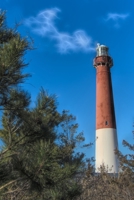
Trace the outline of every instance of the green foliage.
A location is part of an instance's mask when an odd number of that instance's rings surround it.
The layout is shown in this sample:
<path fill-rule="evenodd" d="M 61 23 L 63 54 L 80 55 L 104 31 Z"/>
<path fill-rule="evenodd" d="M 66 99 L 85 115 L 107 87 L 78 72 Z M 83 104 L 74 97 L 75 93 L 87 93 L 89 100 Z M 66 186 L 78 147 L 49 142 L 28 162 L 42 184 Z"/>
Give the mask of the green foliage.
<path fill-rule="evenodd" d="M 22 71 L 23 69 L 26 65 L 24 61 L 24 56 L 27 50 L 30 49 L 31 49 L 30 44 L 26 39 L 21 37 L 20 35 L 16 30 L 7 28 L 5 24 L 5 14 L 6 13 L 2 12 L 0 14 L 0 106 L 5 106 L 3 105 L 7 104 L 8 96 L 10 92 L 10 90 L 18 84 L 23 82 L 26 77 L 28 77 L 28 74 L 23 74 Z"/>
<path fill-rule="evenodd" d="M 3 194 L 3 198 L 8 198 L 14 195 L 18 199 L 22 198 L 25 199 L 35 198 L 46 199 L 74 199 L 80 192 L 80 186 L 74 177 L 83 170 L 83 159 L 84 155 L 79 153 L 75 153 L 75 148 L 79 142 L 84 140 L 81 133 L 75 136 L 78 125 L 73 123 L 75 118 L 67 112 L 65 111 L 61 114 L 57 112 L 56 102 L 54 96 L 48 96 L 44 90 L 42 90 L 37 97 L 37 102 L 35 108 L 32 109 L 28 108 L 29 96 L 23 91 L 11 92 L 10 100 L 14 98 L 14 94 L 18 96 L 15 101 L 11 101 L 14 110 L 7 110 L 5 111 L 2 119 L 3 127 L 0 132 L 0 136 L 3 141 L 4 146 L 1 152 L 1 165 L 8 167 L 9 173 L 6 173 L 7 177 L 3 176 L 2 188 Z M 6 172 L 4 168 L 1 168 L 2 175 Z M 21 105 L 21 110 L 17 107 Z M 3 182 L 5 182 L 4 187 L 3 186 Z"/>
<path fill-rule="evenodd" d="M 16 30 L 7 28 L 5 21 L 5 13 L 1 11 L 0 16 L 0 94 L 0 104 L 2 112 L 2 125 L 0 131 L 1 146 L 0 149 L 0 199 L 3 200 L 13 199 L 15 200 L 19 199 L 26 200 L 24 199 L 55 200 L 67 200 L 74 199 L 81 193 L 81 187 L 77 180 L 76 175 L 84 170 L 83 153 L 76 153 L 75 149 L 84 138 L 82 133 L 78 134 L 77 133 L 78 124 L 75 123 L 75 118 L 66 111 L 59 113 L 57 109 L 57 104 L 55 96 L 48 95 L 48 93 L 42 89 L 37 97 L 35 107 L 31 108 L 30 103 L 30 96 L 27 92 L 20 89 L 19 84 L 23 82 L 28 75 L 23 73 L 23 68 L 27 65 L 24 61 L 24 56 L 27 50 L 31 49 L 29 42 L 26 38 L 22 38 Z"/>

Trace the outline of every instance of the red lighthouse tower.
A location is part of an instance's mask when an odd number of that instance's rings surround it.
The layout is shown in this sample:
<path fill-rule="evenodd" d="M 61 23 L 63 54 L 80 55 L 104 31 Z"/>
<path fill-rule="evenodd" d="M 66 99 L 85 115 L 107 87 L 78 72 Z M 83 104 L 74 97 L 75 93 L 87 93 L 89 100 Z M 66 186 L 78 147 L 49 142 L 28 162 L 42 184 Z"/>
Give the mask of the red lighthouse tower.
<path fill-rule="evenodd" d="M 108 54 L 108 48 L 107 46 L 98 44 L 97 49 L 96 47 L 97 54 L 94 60 L 94 66 L 96 69 L 96 172 L 99 172 L 99 169 L 101 165 L 105 165 L 105 167 L 108 167 L 108 172 L 111 173 L 118 173 L 118 161 L 117 157 L 114 152 L 115 149 L 118 148 L 117 134 L 116 131 L 116 124 L 114 106 L 111 77 L 110 70 L 110 69 L 113 65 L 113 61 L 111 57 Z"/>

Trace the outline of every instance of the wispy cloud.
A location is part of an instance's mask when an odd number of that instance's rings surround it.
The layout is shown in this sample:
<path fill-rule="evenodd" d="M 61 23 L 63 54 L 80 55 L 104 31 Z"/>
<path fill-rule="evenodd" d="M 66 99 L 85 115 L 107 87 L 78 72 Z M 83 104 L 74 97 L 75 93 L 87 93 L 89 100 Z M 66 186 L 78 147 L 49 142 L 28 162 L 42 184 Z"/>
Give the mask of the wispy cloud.
<path fill-rule="evenodd" d="M 126 14 L 110 13 L 108 13 L 107 18 L 107 20 L 112 20 L 116 21 L 121 19 L 122 20 L 126 19 L 129 15 L 128 13 Z"/>
<path fill-rule="evenodd" d="M 94 47 L 92 45 L 92 38 L 86 34 L 87 33 L 83 30 L 77 30 L 72 33 L 72 34 L 64 32 L 60 32 L 57 27 L 55 23 L 55 20 L 58 19 L 58 12 L 60 12 L 60 9 L 56 8 L 51 8 L 53 9 L 42 10 L 44 11 L 39 12 L 37 16 L 35 17 L 31 17 L 25 20 L 24 23 L 27 26 L 35 33 L 43 37 L 47 37 L 54 40 L 58 49 L 59 52 L 63 53 L 67 53 L 71 51 L 86 51 L 84 52 L 94 51 Z"/>
<path fill-rule="evenodd" d="M 129 17 L 129 13 L 124 14 L 114 13 L 108 13 L 106 18 L 105 21 L 113 21 L 114 22 L 114 26 L 116 27 L 120 27 L 120 22 L 124 20 Z"/>

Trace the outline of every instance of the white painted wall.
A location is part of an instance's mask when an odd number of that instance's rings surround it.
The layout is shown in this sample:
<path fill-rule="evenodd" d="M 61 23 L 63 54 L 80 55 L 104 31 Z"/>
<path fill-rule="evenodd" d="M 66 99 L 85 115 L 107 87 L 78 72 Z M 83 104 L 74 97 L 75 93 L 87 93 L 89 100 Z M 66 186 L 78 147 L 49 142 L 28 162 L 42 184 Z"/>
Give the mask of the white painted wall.
<path fill-rule="evenodd" d="M 101 129 L 96 130 L 96 153 L 95 151 L 96 157 L 96 172 L 99 172 L 98 167 L 99 169 L 100 165 L 104 165 L 103 164 L 107 167 L 108 165 L 108 172 L 111 173 L 118 173 L 118 161 L 117 157 L 114 152 L 114 149 L 118 148 L 118 144 L 117 137 L 116 129 L 110 128 L 103 128 Z"/>

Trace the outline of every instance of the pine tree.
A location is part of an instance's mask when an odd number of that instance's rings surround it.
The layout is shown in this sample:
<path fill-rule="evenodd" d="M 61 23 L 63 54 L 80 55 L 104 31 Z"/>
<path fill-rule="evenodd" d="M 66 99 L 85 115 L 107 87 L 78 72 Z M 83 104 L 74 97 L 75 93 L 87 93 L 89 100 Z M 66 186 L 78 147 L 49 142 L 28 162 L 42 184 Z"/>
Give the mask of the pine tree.
<path fill-rule="evenodd" d="M 26 51 L 30 49 L 30 44 L 27 39 L 21 37 L 21 36 L 15 29 L 11 29 L 6 26 L 5 21 L 5 13 L 1 11 L 0 14 L 0 105 L 2 110 L 2 106 L 7 105 L 9 102 L 8 96 L 10 93 L 10 91 L 20 83 L 22 83 L 27 76 L 28 78 L 28 74 L 24 74 L 22 71 L 26 64 L 24 61 L 24 56 L 26 52 Z"/>
<path fill-rule="evenodd" d="M 3 118 L 3 128 L 0 132 L 0 135 L 3 141 L 4 145 L 1 155 L 3 157 L 1 165 L 6 166 L 7 170 L 7 177 L 3 176 L 3 181 L 0 182 L 2 190 L 4 196 L 1 198 L 10 199 L 12 195 L 17 199 L 37 199 L 54 199 L 61 200 L 73 199 L 80 194 L 80 186 L 76 179 L 76 175 L 82 172 L 84 164 L 83 159 L 84 155 L 75 152 L 76 145 L 84 139 L 81 133 L 75 136 L 78 125 L 72 122 L 76 119 L 71 115 L 70 115 L 65 111 L 61 114 L 57 112 L 56 102 L 54 96 L 48 96 L 48 94 L 43 91 L 41 91 L 38 97 L 36 106 L 32 109 L 28 109 L 27 104 L 30 98 L 23 91 L 19 91 L 18 95 L 23 94 L 23 102 L 18 100 L 14 101 L 14 107 L 15 107 L 21 104 L 22 109 L 15 112 L 11 110 L 5 111 Z M 6 169 L 1 168 L 2 175 Z"/>
<path fill-rule="evenodd" d="M 85 166 L 83 160 L 84 154 L 75 152 L 76 147 L 84 138 L 82 133 L 78 134 L 77 133 L 78 124 L 75 123 L 75 118 L 66 111 L 59 113 L 57 109 L 57 104 L 55 96 L 49 95 L 42 89 L 37 98 L 35 107 L 31 108 L 30 103 L 31 99 L 29 93 L 20 89 L 19 84 L 23 82 L 28 75 L 23 73 L 23 69 L 26 65 L 24 62 L 24 56 L 26 52 L 30 47 L 29 43 L 26 38 L 22 38 L 16 30 L 7 28 L 5 24 L 5 14 L 1 12 L 0 15 L 0 82 L 0 106 L 2 111 L 2 123 L 0 131 L 0 138 L 1 142 L 0 149 L 0 200 L 7 200 L 11 199 L 16 200 L 35 199 L 44 200 L 74 200 L 81 192 L 81 187 L 78 181 L 77 175 L 83 172 Z"/>

